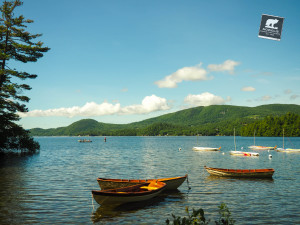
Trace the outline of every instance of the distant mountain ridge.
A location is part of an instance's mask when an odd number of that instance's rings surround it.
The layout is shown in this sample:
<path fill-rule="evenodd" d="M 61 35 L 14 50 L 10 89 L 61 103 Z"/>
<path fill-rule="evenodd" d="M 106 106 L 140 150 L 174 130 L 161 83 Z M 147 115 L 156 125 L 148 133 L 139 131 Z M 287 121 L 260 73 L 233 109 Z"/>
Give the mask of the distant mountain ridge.
<path fill-rule="evenodd" d="M 231 135 L 234 126 L 238 130 L 245 125 L 262 119 L 268 116 L 281 116 L 289 112 L 300 115 L 300 105 L 288 104 L 272 104 L 270 105 L 264 105 L 253 107 L 222 105 L 202 106 L 183 110 L 144 120 L 127 124 L 110 124 L 102 123 L 92 119 L 85 119 L 77 121 L 66 127 L 46 129 L 36 128 L 30 130 L 31 135 L 36 136 L 66 136 L 89 135 L 104 135 L 108 136 L 113 135 L 124 135 L 128 136 L 141 135 L 149 135 L 150 130 L 166 130 L 158 134 L 165 135 L 165 134 L 175 135 L 174 131 L 170 130 L 178 130 L 177 135 L 194 135 L 195 133 L 200 131 L 203 135 Z M 180 130 L 185 131 L 180 133 Z"/>

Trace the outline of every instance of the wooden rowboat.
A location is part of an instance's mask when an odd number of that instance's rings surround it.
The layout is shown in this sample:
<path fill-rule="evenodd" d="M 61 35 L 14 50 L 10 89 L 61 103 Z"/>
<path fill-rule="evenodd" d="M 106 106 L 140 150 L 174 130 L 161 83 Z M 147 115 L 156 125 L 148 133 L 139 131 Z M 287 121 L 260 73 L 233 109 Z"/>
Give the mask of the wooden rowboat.
<path fill-rule="evenodd" d="M 161 193 L 166 187 L 166 184 L 162 182 L 156 181 L 151 181 L 153 182 L 141 183 L 137 185 L 136 185 L 120 188 L 104 190 L 92 190 L 92 193 L 93 197 L 97 203 L 101 205 L 110 204 L 122 204 L 132 202 L 136 202 L 145 201 L 155 197 Z"/>
<path fill-rule="evenodd" d="M 82 143 L 93 142 L 91 140 L 81 139 L 79 140 L 78 141 L 78 142 Z"/>
<path fill-rule="evenodd" d="M 134 185 L 147 182 L 157 181 L 166 183 L 166 186 L 165 190 L 176 190 L 186 179 L 188 175 L 186 174 L 185 176 L 177 177 L 166 178 L 152 179 L 118 179 L 102 178 L 98 178 L 97 181 L 101 189 L 102 190 L 118 188 L 131 186 Z"/>
<path fill-rule="evenodd" d="M 270 178 L 272 177 L 275 170 L 271 168 L 269 169 L 231 169 L 213 168 L 204 166 L 204 167 L 210 175 L 219 176 L 236 177 L 255 178 Z"/>
<path fill-rule="evenodd" d="M 218 151 L 222 148 L 221 147 L 217 148 L 211 147 L 193 147 L 192 149 L 195 151 Z"/>

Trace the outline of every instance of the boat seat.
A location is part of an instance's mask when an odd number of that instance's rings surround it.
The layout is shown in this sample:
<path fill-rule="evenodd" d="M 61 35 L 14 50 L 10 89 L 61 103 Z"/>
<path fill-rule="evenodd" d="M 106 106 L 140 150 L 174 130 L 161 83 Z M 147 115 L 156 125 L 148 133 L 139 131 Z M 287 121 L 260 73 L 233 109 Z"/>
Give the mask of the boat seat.
<path fill-rule="evenodd" d="M 158 187 L 151 187 L 147 186 L 144 186 L 140 187 L 141 189 L 154 190 L 158 189 Z"/>

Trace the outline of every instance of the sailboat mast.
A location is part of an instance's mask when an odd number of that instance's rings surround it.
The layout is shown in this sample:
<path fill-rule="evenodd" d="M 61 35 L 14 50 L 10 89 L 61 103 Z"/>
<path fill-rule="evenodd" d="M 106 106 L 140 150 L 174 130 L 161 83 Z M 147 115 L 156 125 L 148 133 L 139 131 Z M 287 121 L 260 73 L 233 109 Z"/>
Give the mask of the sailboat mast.
<path fill-rule="evenodd" d="M 236 150 L 236 146 L 235 133 L 235 127 L 234 130 L 234 140 L 235 152 Z"/>
<path fill-rule="evenodd" d="M 283 150 L 284 148 L 284 128 L 283 130 Z"/>

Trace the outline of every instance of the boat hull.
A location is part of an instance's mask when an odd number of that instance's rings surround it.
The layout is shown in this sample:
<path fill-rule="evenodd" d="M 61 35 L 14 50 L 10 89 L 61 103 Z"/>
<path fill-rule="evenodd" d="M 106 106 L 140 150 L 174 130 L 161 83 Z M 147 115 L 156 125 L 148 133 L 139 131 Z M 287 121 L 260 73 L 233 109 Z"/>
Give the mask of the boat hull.
<path fill-rule="evenodd" d="M 193 147 L 192 149 L 195 151 L 218 151 L 222 148 L 221 147 L 217 148 L 207 147 Z"/>
<path fill-rule="evenodd" d="M 105 190 L 93 190 L 92 193 L 93 197 L 97 203 L 101 205 L 112 204 L 123 204 L 133 202 L 137 202 L 144 201 L 148 200 L 157 196 L 165 189 L 166 185 L 165 183 L 160 182 L 156 182 L 157 186 L 155 189 L 152 185 L 153 189 L 147 190 L 149 189 L 144 189 L 142 188 L 148 187 L 149 183 L 143 183 L 136 185 L 121 188 Z"/>
<path fill-rule="evenodd" d="M 155 181 L 156 180 L 160 182 L 164 182 L 166 185 L 165 191 L 166 190 L 176 190 L 186 179 L 188 175 L 186 174 L 185 176 L 179 177 L 164 178 L 154 179 L 141 179 L 137 180 L 131 179 L 133 180 L 123 179 L 116 179 L 102 178 L 98 178 L 97 181 L 102 191 L 103 190 L 112 189 L 117 188 L 126 187 L 142 183 Z"/>
<path fill-rule="evenodd" d="M 273 175 L 275 171 L 274 169 L 228 169 L 205 167 L 205 168 L 210 175 L 226 177 L 230 177 L 249 178 L 272 178 Z"/>
<path fill-rule="evenodd" d="M 276 151 L 281 152 L 294 153 L 295 151 L 295 153 L 299 152 L 300 154 L 300 149 L 293 149 L 289 148 L 285 149 L 281 148 L 277 148 Z"/>
<path fill-rule="evenodd" d="M 277 148 L 277 146 L 273 147 L 259 146 L 250 146 L 247 148 L 254 150 L 273 150 Z"/>
<path fill-rule="evenodd" d="M 230 151 L 230 155 L 243 156 L 259 156 L 259 153 L 253 152 L 249 152 L 235 151 Z"/>

